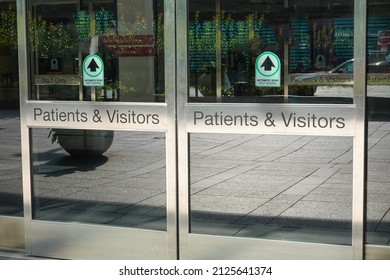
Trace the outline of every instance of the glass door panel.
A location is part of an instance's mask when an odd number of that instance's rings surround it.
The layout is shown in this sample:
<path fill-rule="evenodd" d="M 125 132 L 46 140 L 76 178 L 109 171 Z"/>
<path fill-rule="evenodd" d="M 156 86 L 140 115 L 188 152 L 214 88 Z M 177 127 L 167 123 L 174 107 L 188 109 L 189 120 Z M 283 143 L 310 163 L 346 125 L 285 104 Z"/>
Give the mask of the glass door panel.
<path fill-rule="evenodd" d="M 154 89 L 163 90 L 164 68 L 156 62 L 165 63 L 160 58 L 163 46 L 161 40 L 157 48 L 157 38 L 162 39 L 163 20 L 161 3 L 156 1 L 129 7 L 122 2 L 106 1 L 85 1 L 81 3 L 44 4 L 38 3 L 32 6 L 33 16 L 31 20 L 30 40 L 34 53 L 32 57 L 35 76 L 35 85 L 32 95 L 32 99 L 45 100 L 139 101 L 144 100 L 156 101 Z M 137 225 L 148 223 L 140 221 L 143 214 L 155 211 L 162 213 L 150 218 L 161 225 L 154 227 L 160 230 L 166 230 L 165 172 L 165 133 L 136 133 L 107 130 L 75 129 L 44 128 L 32 130 L 33 177 L 33 191 L 34 195 L 33 218 L 47 220 L 60 220 L 106 224 L 113 223 L 119 225 Z M 65 112 L 58 109 L 46 111 L 41 109 L 34 109 L 34 118 L 44 122 L 49 120 L 62 122 L 85 123 L 96 120 L 101 122 L 97 113 L 91 116 L 79 109 L 70 110 Z M 159 116 L 139 113 L 135 110 L 107 112 L 109 122 L 147 124 L 160 122 Z M 86 57 L 91 54 L 101 57 L 104 70 L 104 86 L 90 86 L 84 81 L 86 75 L 85 66 Z M 129 221 L 125 215 L 134 212 L 139 220 Z M 150 157 L 144 157 L 148 148 Z M 79 215 L 78 210 L 83 211 L 85 215 Z M 120 90 L 113 85 L 121 85 Z M 139 82 L 125 80 L 130 78 Z M 103 218 L 108 214 L 109 219 Z M 149 205 L 148 201 L 155 201 Z M 147 79 L 150 83 L 142 80 Z"/>
<path fill-rule="evenodd" d="M 24 215 L 23 206 L 21 159 L 20 125 L 19 92 L 18 59 L 17 28 L 16 1 L 0 1 L 0 98 L 0 204 L 0 247 L 5 248 L 24 249 L 24 224 L 21 218 Z"/>
<path fill-rule="evenodd" d="M 215 134 L 190 134 L 190 188 L 191 196 L 190 219 L 190 233 L 196 233 L 218 235 L 334 244 L 351 245 L 352 197 L 352 139 L 335 137 Z"/>
<path fill-rule="evenodd" d="M 300 0 L 258 1 L 226 1 L 218 0 L 206 3 L 190 1 L 189 6 L 188 42 L 189 46 L 189 102 L 221 102 L 324 103 L 353 103 L 353 1 L 312 1 L 308 3 Z M 280 80 L 278 86 L 258 86 L 256 80 L 256 62 L 260 54 L 266 52 L 273 52 L 280 60 Z M 273 70 L 275 65 L 270 66 Z"/>
<path fill-rule="evenodd" d="M 388 259 L 390 255 L 389 245 L 390 245 L 390 209 L 389 164 L 388 144 L 389 138 L 388 132 L 390 112 L 390 85 L 388 77 L 390 71 L 389 62 L 390 41 L 388 40 L 390 19 L 389 15 L 390 9 L 389 3 L 369 0 L 368 3 L 368 35 L 367 33 L 369 59 L 368 64 L 368 74 L 369 76 L 367 88 L 367 122 L 368 126 L 367 155 L 367 203 L 366 226 L 366 243 L 370 245 L 376 245 L 374 251 L 372 246 L 368 246 L 367 250 L 367 258 L 379 258 Z M 374 72 L 372 68 L 374 66 L 381 69 L 381 73 Z"/>
<path fill-rule="evenodd" d="M 179 154 L 179 163 L 186 166 L 188 175 L 180 175 L 180 183 L 186 187 L 179 194 L 182 201 L 181 238 L 184 242 L 181 253 L 184 258 L 201 258 L 206 255 L 215 258 L 300 258 L 309 255 L 313 258 L 352 258 L 357 238 L 355 234 L 354 215 L 355 150 L 354 41 L 354 2 L 350 0 L 340 1 L 245 1 L 189 1 L 188 6 L 180 5 L 179 11 L 187 9 L 189 14 L 182 17 L 187 19 L 188 51 L 181 54 L 186 55 L 188 64 L 180 73 L 188 69 L 187 76 L 179 75 L 187 83 L 178 89 L 187 92 L 187 97 L 179 100 L 179 106 L 185 106 L 179 119 L 179 147 L 189 147 Z"/>
<path fill-rule="evenodd" d="M 166 92 L 166 68 L 173 67 L 165 64 L 165 1 L 79 1 L 69 0 L 48 2 L 36 0 L 28 2 L 26 18 L 30 58 L 31 87 L 25 101 L 24 125 L 25 141 L 29 144 L 30 159 L 26 157 L 25 165 L 31 176 L 31 182 L 26 182 L 25 190 L 32 197 L 27 214 L 29 224 L 28 241 L 29 254 L 59 258 L 106 259 L 126 258 L 159 259 L 176 258 L 176 195 L 171 189 L 175 187 L 175 163 L 168 157 L 175 149 L 174 130 L 174 109 L 167 113 L 174 99 L 173 91 Z M 52 242 L 58 246 L 42 246 Z M 169 43 L 174 44 L 173 37 Z M 171 132 L 166 128 L 172 126 Z"/>
<path fill-rule="evenodd" d="M 30 45 L 33 52 L 32 59 L 32 71 L 34 75 L 34 85 L 30 98 L 34 100 L 60 100 L 142 102 L 164 102 L 164 62 L 163 1 L 151 1 L 141 4 L 136 1 L 130 5 L 125 1 L 70 1 L 48 4 L 33 0 L 29 34 Z M 102 82 L 96 87 L 88 86 L 81 78 L 89 65 L 82 66 L 84 59 L 91 54 L 97 54 L 101 59 L 104 67 L 102 75 Z"/>
<path fill-rule="evenodd" d="M 75 141 L 87 134 L 86 139 L 94 142 L 95 148 L 100 138 L 108 138 L 112 136 L 110 149 L 102 155 L 87 155 L 71 156 L 56 142 L 50 145 L 50 141 L 47 137 L 48 129 L 33 129 L 32 133 L 33 145 L 33 184 L 34 188 L 33 219 L 51 221 L 62 221 L 121 226 L 166 231 L 166 211 L 165 140 L 164 133 L 138 132 L 127 132 L 115 131 L 115 137 L 107 131 L 96 133 L 88 133 L 90 131 L 76 130 L 66 131 L 59 136 L 65 138 L 59 141 Z"/>

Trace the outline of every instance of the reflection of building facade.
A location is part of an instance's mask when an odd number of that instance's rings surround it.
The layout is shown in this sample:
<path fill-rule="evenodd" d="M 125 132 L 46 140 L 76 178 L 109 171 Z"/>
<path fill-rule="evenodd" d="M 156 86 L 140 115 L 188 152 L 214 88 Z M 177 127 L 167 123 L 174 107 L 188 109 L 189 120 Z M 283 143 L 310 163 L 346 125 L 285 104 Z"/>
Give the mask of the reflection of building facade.
<path fill-rule="evenodd" d="M 287 259 L 390 259 L 390 203 L 388 147 L 390 143 L 389 116 L 389 64 L 387 60 L 390 29 L 389 4 L 372 0 L 367 0 L 367 8 L 351 0 L 300 1 L 296 0 L 177 1 L 173 0 L 123 1 L 29 0 L 17 1 L 0 1 L 0 202 L 0 255 L 37 256 L 70 259 L 208 259 L 212 258 Z M 267 64 L 255 65 L 261 55 L 268 56 Z"/>

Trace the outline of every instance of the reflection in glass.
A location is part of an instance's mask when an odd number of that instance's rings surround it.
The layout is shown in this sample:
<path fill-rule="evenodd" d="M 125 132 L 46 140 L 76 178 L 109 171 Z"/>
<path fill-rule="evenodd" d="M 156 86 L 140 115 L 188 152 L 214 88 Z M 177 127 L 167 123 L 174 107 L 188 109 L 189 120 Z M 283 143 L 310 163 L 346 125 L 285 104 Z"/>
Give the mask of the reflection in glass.
<path fill-rule="evenodd" d="M 0 172 L 1 176 L 0 181 L 0 215 L 23 216 L 22 179 L 20 128 L 19 93 L 17 42 L 17 37 L 16 6 L 15 1 L 1 1 L 0 4 Z"/>
<path fill-rule="evenodd" d="M 123 0 L 117 1 L 83 1 L 80 5 L 72 4 L 33 4 L 30 10 L 34 11 L 29 19 L 29 40 L 31 51 L 31 62 L 34 75 L 31 99 L 44 100 L 75 100 L 165 102 L 164 81 L 163 1 L 151 1 L 129 4 Z M 102 64 L 94 68 L 82 63 L 89 54 L 98 55 L 102 60 Z M 92 79 L 97 79 L 104 84 L 94 87 L 91 82 L 83 81 L 86 76 Z M 95 76 L 96 69 L 104 67 L 104 77 Z"/>
<path fill-rule="evenodd" d="M 21 150 L 20 131 L 20 115 L 19 110 L 9 110 L 0 109 L 0 175 L 1 173 L 0 182 L 0 215 L 23 216 L 22 176 Z"/>
<path fill-rule="evenodd" d="M 67 135 L 63 129 L 53 144 L 48 138 L 50 129 L 32 129 L 33 147 L 33 218 L 41 220 L 78 222 L 159 230 L 166 230 L 166 204 L 165 145 L 165 135 L 161 133 L 139 132 L 126 132 L 114 131 L 112 143 L 106 152 L 102 155 L 77 153 L 71 156 L 65 151 L 65 146 L 71 144 L 75 146 L 80 137 L 80 133 L 72 139 L 73 143 L 61 143 L 61 137 L 75 134 L 75 130 L 67 130 Z M 89 134 L 85 136 L 84 141 L 89 141 L 93 137 L 97 137 L 97 130 L 93 135 Z M 108 134 L 104 133 L 101 137 L 106 138 Z"/>
<path fill-rule="evenodd" d="M 368 70 L 369 74 L 374 72 L 375 75 L 371 74 L 372 78 L 368 83 L 367 92 L 368 134 L 367 175 L 367 206 L 366 243 L 370 244 L 390 246 L 390 240 L 390 153 L 390 83 L 388 77 L 388 73 L 390 73 L 389 62 L 389 49 L 388 34 L 390 34 L 390 4 L 387 0 L 381 2 L 368 0 L 368 23 L 374 23 L 379 27 L 376 29 L 369 29 L 368 39 L 369 43 L 368 51 L 370 60 L 375 60 L 374 64 L 376 69 L 381 69 L 381 72 L 371 70 L 373 63 L 369 61 Z"/>
<path fill-rule="evenodd" d="M 311 3 L 298 0 L 285 1 L 281 0 L 241 1 L 237 2 L 220 0 L 205 2 L 189 1 L 188 45 L 190 77 L 189 98 L 190 102 L 280 102 L 303 103 L 352 103 L 353 72 L 332 71 L 337 66 L 353 58 L 353 0 L 338 1 L 334 0 L 318 1 Z M 260 54 L 267 51 L 276 54 L 281 61 L 280 86 L 267 87 L 263 84 L 259 85 L 255 74 L 257 70 L 256 61 Z M 263 73 L 266 80 L 268 71 L 276 66 L 272 63 L 268 70 Z"/>
<path fill-rule="evenodd" d="M 196 233 L 258 238 L 334 244 L 351 244 L 352 204 L 352 139 L 348 137 L 284 136 L 258 135 L 195 134 L 191 134 L 190 143 L 190 232 Z"/>

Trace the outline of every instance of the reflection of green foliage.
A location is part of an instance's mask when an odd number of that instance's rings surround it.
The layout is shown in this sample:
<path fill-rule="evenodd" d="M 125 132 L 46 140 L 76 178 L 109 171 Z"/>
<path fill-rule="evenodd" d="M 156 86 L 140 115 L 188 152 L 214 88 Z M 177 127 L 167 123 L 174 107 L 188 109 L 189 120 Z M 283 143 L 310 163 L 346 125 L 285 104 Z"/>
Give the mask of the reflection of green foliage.
<path fill-rule="evenodd" d="M 10 5 L 8 9 L 8 10 L 0 12 L 0 47 L 10 47 L 14 49 L 17 49 L 17 20 L 15 6 Z"/>
<path fill-rule="evenodd" d="M 319 28 L 317 24 L 313 24 L 313 43 L 314 47 L 318 49 L 323 48 L 334 48 L 334 39 L 333 35 L 334 29 L 332 26 L 324 26 L 320 27 Z"/>
<path fill-rule="evenodd" d="M 60 23 L 54 23 L 48 22 L 40 17 L 34 18 L 30 17 L 29 24 L 29 28 L 30 40 L 33 50 L 38 52 L 39 56 L 46 58 L 56 56 L 62 56 L 66 55 L 71 54 L 77 51 L 77 46 L 74 39 L 69 32 L 64 24 Z"/>
<path fill-rule="evenodd" d="M 247 56 L 251 52 L 257 53 L 261 47 L 263 42 L 259 32 L 263 25 L 264 21 L 264 15 L 255 13 L 250 14 L 244 19 L 235 19 L 232 14 L 226 13 L 226 11 L 221 11 L 221 13 L 208 20 L 202 20 L 199 11 L 195 11 L 193 15 L 193 20 L 189 23 L 188 38 L 190 57 L 191 58 L 190 65 L 191 69 L 199 71 L 207 66 L 211 61 L 215 61 L 217 41 L 217 36 L 220 29 L 221 33 L 221 53 L 222 57 L 227 57 L 230 53 L 240 52 Z"/>
<path fill-rule="evenodd" d="M 34 19 L 30 17 L 29 24 L 29 32 L 31 45 L 34 50 L 38 50 L 40 55 L 43 57 L 66 55 L 72 53 L 76 50 L 76 44 L 64 24 L 60 23 L 56 23 L 56 24 L 48 22 L 39 17 Z M 0 11 L 0 46 L 9 46 L 15 49 L 17 48 L 17 19 L 15 6 L 10 5 L 7 11 Z"/>
<path fill-rule="evenodd" d="M 40 18 L 33 19 L 29 18 L 28 27 L 30 41 L 30 45 L 34 51 L 37 51 L 39 56 L 43 58 L 66 55 L 77 51 L 76 44 L 64 24 L 58 24 L 50 23 Z M 17 14 L 15 5 L 9 5 L 7 9 L 0 11 L 0 48 L 4 48 L 5 52 L 12 49 L 16 50 L 18 46 L 17 29 Z M 3 78 L 2 82 L 2 86 L 11 87 L 16 87 L 18 83 L 18 79 L 16 74 L 10 74 L 7 78 Z"/>
<path fill-rule="evenodd" d="M 206 20 L 200 23 L 199 15 L 199 11 L 195 11 L 193 25 L 190 27 L 189 32 L 190 47 L 194 50 L 215 49 L 216 37 L 216 33 L 220 25 L 222 40 L 222 52 L 228 52 L 233 50 L 238 46 L 246 45 L 252 43 L 256 36 L 253 31 L 256 21 L 261 21 L 262 19 L 256 15 L 249 15 L 246 20 L 234 20 L 231 14 L 227 14 L 223 10 L 220 15 L 212 17 L 212 20 Z M 259 36 L 255 39 L 259 42 Z"/>
<path fill-rule="evenodd" d="M 78 38 L 81 41 L 88 41 L 92 35 L 91 32 L 91 19 L 89 13 L 86 11 L 78 11 L 75 16 L 75 25 L 77 30 Z"/>
<path fill-rule="evenodd" d="M 164 53 L 164 22 L 163 13 L 159 13 L 157 17 L 157 22 L 153 21 L 154 25 L 154 29 L 156 36 L 156 42 L 157 52 L 160 56 L 161 55 Z"/>
<path fill-rule="evenodd" d="M 88 41 L 91 37 L 101 35 L 108 35 L 107 33 L 111 33 L 109 35 L 116 35 L 116 31 L 120 35 L 143 35 L 147 34 L 148 23 L 145 17 L 141 13 L 137 13 L 136 16 L 135 21 L 131 23 L 127 21 L 123 15 L 119 17 L 117 24 L 117 28 L 113 23 L 115 19 L 112 13 L 103 10 L 98 12 L 93 13 L 89 13 L 86 11 L 80 11 L 76 13 L 75 18 L 75 24 L 77 31 L 79 41 Z M 159 14 L 157 20 L 158 21 L 162 21 L 162 14 Z M 154 20 L 151 24 L 156 24 Z M 160 22 L 156 23 L 159 24 Z"/>
<path fill-rule="evenodd" d="M 81 41 L 88 41 L 92 37 L 98 35 L 102 35 L 107 34 L 108 31 L 115 28 L 113 21 L 115 20 L 113 15 L 109 12 L 103 10 L 98 12 L 97 12 L 92 15 L 86 11 L 78 11 L 75 15 L 75 24 L 77 32 L 78 38 Z"/>

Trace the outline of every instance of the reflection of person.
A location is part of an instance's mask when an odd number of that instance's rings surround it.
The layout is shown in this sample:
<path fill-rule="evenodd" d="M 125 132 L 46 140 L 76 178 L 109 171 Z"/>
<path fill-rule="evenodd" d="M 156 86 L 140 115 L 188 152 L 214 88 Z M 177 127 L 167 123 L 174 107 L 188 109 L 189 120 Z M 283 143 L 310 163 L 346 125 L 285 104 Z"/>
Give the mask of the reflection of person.
<path fill-rule="evenodd" d="M 204 73 L 201 75 L 198 81 L 198 86 L 199 90 L 203 96 L 208 96 L 215 95 L 215 73 L 212 67 L 211 66 L 207 66 Z M 214 81 L 214 86 L 212 86 L 212 82 Z"/>
<path fill-rule="evenodd" d="M 296 73 L 304 73 L 305 71 L 303 63 L 300 62 L 300 64 L 299 62 L 295 70 Z"/>
<path fill-rule="evenodd" d="M 198 81 L 198 86 L 200 93 L 204 96 L 215 96 L 216 94 L 216 73 L 215 64 L 211 62 L 210 66 L 207 66 L 205 72 L 200 77 Z M 231 85 L 228 75 L 224 72 L 222 76 L 222 91 L 223 95 L 226 93 L 233 91 L 233 87 Z"/>
<path fill-rule="evenodd" d="M 99 36 L 93 36 L 91 39 L 89 54 L 96 54 L 99 50 Z"/>
<path fill-rule="evenodd" d="M 326 60 L 324 55 L 320 54 L 318 55 L 317 55 L 315 63 L 315 67 L 318 69 L 324 69 L 326 65 Z"/>

